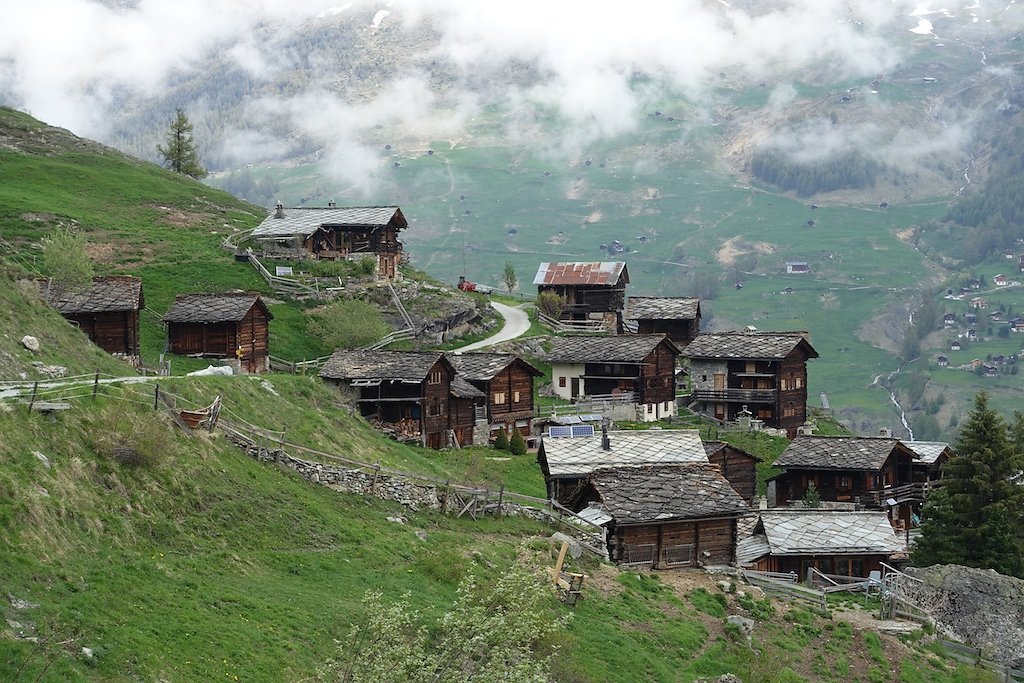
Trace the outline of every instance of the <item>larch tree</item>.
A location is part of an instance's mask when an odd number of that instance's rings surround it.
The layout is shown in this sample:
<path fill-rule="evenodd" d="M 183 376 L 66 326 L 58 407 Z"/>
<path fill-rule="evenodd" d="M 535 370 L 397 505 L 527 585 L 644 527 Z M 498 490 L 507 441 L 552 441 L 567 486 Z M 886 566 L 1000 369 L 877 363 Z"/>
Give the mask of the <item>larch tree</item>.
<path fill-rule="evenodd" d="M 506 261 L 503 272 L 503 281 L 509 293 L 510 293 L 518 286 L 518 277 L 514 266 L 511 261 Z"/>
<path fill-rule="evenodd" d="M 1024 541 L 1017 530 L 1024 519 L 1024 487 L 1019 483 L 1024 467 L 1024 416 L 1017 412 L 1011 426 L 990 407 L 985 392 L 980 392 L 956 443 L 956 454 L 943 467 L 942 487 L 930 495 L 923 509 L 922 534 L 912 554 L 915 564 L 955 563 L 973 567 L 990 568 L 1004 574 L 1024 576 Z"/>
<path fill-rule="evenodd" d="M 202 165 L 193 138 L 193 126 L 182 109 L 177 108 L 175 118 L 171 121 L 166 137 L 166 144 L 157 146 L 158 151 L 164 159 L 164 165 L 174 172 L 184 174 L 196 179 L 201 179 L 207 176 L 207 171 Z"/>
<path fill-rule="evenodd" d="M 51 301 L 60 299 L 65 293 L 83 291 L 91 285 L 93 276 L 93 266 L 86 248 L 87 243 L 83 233 L 60 227 L 42 240 L 43 269 L 49 280 L 49 288 L 48 297 Z"/>

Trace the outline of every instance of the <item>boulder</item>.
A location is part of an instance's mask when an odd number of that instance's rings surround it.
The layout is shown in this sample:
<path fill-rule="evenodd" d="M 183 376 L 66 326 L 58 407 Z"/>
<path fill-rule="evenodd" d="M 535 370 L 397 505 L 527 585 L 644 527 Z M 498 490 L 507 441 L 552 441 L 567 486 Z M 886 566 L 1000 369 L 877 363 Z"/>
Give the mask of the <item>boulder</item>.
<path fill-rule="evenodd" d="M 44 465 L 48 470 L 51 466 L 51 463 L 46 455 L 39 451 L 33 451 L 32 455 Z"/>
<path fill-rule="evenodd" d="M 26 335 L 20 340 L 24 347 L 33 353 L 38 353 L 40 350 L 40 345 L 39 341 L 35 336 Z"/>

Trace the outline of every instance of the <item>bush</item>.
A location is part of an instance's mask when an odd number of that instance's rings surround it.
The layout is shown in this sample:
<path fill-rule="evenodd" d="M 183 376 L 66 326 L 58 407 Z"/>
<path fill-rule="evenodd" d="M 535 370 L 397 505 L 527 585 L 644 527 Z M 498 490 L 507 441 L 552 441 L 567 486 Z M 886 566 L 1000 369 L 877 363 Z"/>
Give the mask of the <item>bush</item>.
<path fill-rule="evenodd" d="M 362 300 L 341 300 L 330 303 L 310 317 L 308 324 L 309 332 L 320 339 L 330 348 L 340 348 L 351 349 L 371 344 L 389 333 L 390 329 L 380 312 L 374 305 Z"/>
<path fill-rule="evenodd" d="M 527 445 L 523 436 L 519 429 L 513 427 L 511 440 L 509 442 L 509 451 L 514 455 L 525 455 L 527 452 Z"/>
<path fill-rule="evenodd" d="M 536 306 L 541 312 L 551 318 L 558 319 L 561 315 L 567 303 L 565 298 L 552 291 L 544 291 L 539 294 L 536 300 Z"/>
<path fill-rule="evenodd" d="M 495 443 L 495 448 L 504 451 L 509 450 L 510 444 L 507 434 L 503 427 L 499 428 Z"/>

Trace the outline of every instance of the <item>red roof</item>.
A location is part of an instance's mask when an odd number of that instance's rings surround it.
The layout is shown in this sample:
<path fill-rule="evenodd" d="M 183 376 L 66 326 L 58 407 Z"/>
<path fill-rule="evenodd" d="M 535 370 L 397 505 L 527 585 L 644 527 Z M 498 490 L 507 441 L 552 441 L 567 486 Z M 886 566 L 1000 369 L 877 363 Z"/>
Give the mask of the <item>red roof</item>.
<path fill-rule="evenodd" d="M 625 277 L 626 284 L 629 280 L 625 262 L 552 262 L 550 263 L 541 263 L 534 280 L 534 285 L 602 285 L 613 286 L 617 284 L 620 278 Z"/>

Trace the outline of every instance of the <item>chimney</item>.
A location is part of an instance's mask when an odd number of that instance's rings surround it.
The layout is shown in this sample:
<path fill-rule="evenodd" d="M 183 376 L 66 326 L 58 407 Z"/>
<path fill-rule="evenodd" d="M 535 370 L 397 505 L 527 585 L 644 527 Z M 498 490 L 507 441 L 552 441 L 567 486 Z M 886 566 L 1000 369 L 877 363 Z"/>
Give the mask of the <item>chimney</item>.
<path fill-rule="evenodd" d="M 610 440 L 608 436 L 608 429 L 607 422 L 603 422 L 602 427 L 601 448 L 606 451 L 610 451 Z"/>
<path fill-rule="evenodd" d="M 332 199 L 328 201 L 328 208 L 336 208 L 336 202 Z"/>
<path fill-rule="evenodd" d="M 285 218 L 284 208 L 282 203 L 279 200 L 276 205 L 276 211 L 274 217 L 276 219 L 281 219 Z"/>
<path fill-rule="evenodd" d="M 892 433 L 890 429 L 885 427 L 879 429 L 879 436 L 885 438 L 892 438 Z"/>

